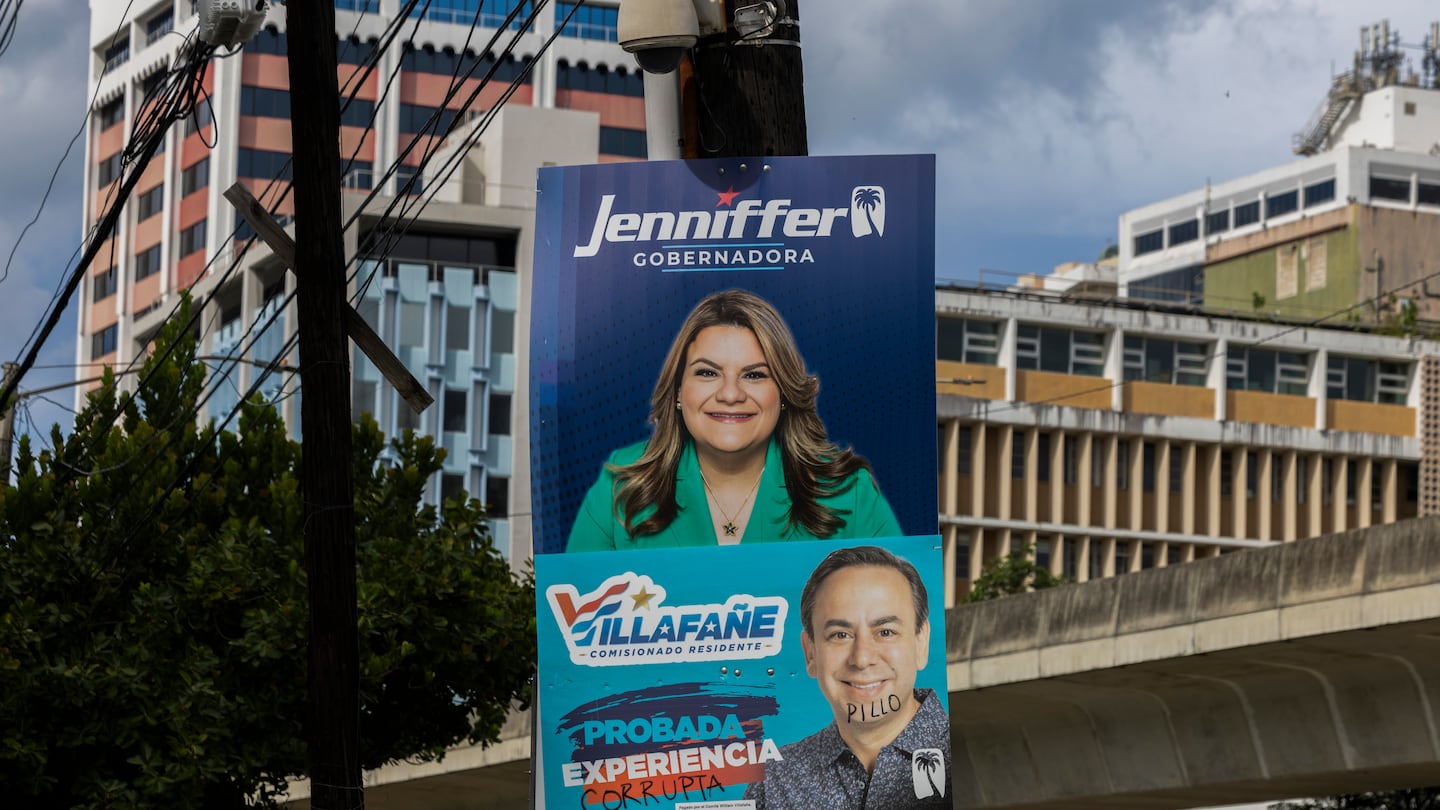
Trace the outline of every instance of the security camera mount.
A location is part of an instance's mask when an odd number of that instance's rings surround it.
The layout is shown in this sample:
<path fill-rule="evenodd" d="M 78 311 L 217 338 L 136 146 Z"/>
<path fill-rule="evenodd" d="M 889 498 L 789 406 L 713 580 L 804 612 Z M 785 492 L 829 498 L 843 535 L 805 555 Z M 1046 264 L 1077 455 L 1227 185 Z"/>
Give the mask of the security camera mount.
<path fill-rule="evenodd" d="M 265 21 L 267 6 L 266 0 L 198 0 L 196 5 L 199 19 L 198 32 L 201 40 L 213 46 L 234 48 L 253 38 Z"/>

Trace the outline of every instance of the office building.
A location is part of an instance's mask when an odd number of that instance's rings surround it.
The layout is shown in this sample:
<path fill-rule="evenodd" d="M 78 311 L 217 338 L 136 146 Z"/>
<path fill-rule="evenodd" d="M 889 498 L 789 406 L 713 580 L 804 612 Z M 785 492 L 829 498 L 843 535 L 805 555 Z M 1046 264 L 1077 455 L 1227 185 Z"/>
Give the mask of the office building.
<path fill-rule="evenodd" d="M 584 3 L 548 50 L 542 45 L 576 6 L 565 2 L 546 5 L 528 30 L 505 18 L 514 4 L 497 0 L 450 0 L 418 6 L 390 48 L 380 50 L 381 37 L 402 6 L 401 0 L 336 0 L 346 246 L 354 305 L 436 399 L 424 414 L 413 414 L 359 351 L 353 356 L 354 408 L 374 414 L 387 436 L 411 427 L 434 436 L 448 452 L 444 472 L 431 483 L 430 499 L 465 490 L 490 504 L 498 544 L 517 561 L 529 555 L 528 517 L 512 528 L 508 515 L 528 515 L 528 451 L 525 433 L 526 276 L 531 256 L 535 170 L 542 165 L 632 160 L 646 155 L 641 74 L 615 42 L 617 3 Z M 294 349 L 294 280 L 259 240 L 246 252 L 240 247 L 254 235 L 222 194 L 237 181 L 268 206 L 283 225 L 293 209 L 284 4 L 272 4 L 264 29 L 236 55 L 217 54 L 204 78 L 205 99 L 186 123 L 173 125 L 125 206 L 121 223 L 89 270 L 79 297 L 77 363 L 125 366 L 137 358 L 186 290 L 200 305 L 199 350 L 212 370 L 205 416 L 223 421 L 273 362 L 291 370 L 266 376 L 257 388 L 298 432 L 300 400 Z M 109 206 L 124 172 L 121 158 L 150 92 L 159 85 L 197 18 L 190 0 L 122 4 L 91 2 L 90 119 L 86 142 L 85 229 L 93 227 Z M 497 106 L 513 80 L 519 84 L 474 144 L 465 137 Z M 494 79 L 466 104 L 491 69 Z"/>

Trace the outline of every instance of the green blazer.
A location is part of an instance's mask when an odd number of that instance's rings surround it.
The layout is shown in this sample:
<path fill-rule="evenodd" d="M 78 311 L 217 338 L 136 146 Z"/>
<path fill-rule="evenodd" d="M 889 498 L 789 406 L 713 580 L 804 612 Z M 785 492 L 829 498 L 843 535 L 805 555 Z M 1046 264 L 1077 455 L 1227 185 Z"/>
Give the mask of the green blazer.
<path fill-rule="evenodd" d="M 673 523 L 655 535 L 630 536 L 616 512 L 614 501 L 615 478 L 610 465 L 622 466 L 635 462 L 645 450 L 646 441 L 613 452 L 595 484 L 588 490 L 569 537 L 566 552 L 716 545 L 715 532 L 693 444 L 687 443 L 677 471 L 676 499 L 679 510 Z M 802 529 L 788 527 L 790 502 L 778 445 L 772 440 L 769 445 L 765 467 L 755 497 L 755 503 L 741 542 L 746 544 L 818 539 Z M 846 523 L 831 539 L 848 539 L 902 536 L 902 531 L 892 511 L 867 470 L 861 469 L 851 476 L 852 485 L 833 496 L 821 498 L 819 502 L 838 511 Z"/>

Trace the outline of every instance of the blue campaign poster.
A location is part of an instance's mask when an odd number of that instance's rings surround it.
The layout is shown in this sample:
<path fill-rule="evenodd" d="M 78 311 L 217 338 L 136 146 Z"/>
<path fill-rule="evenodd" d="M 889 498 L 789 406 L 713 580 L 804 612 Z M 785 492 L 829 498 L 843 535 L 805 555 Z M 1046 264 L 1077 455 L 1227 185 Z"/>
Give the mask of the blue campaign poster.
<path fill-rule="evenodd" d="M 808 372 L 819 378 L 817 412 L 829 441 L 864 456 L 904 535 L 928 535 L 937 532 L 934 343 L 934 156 L 792 157 L 609 164 L 540 169 L 531 313 L 531 455 L 534 552 L 563 552 L 583 499 L 613 451 L 650 439 L 651 397 L 668 351 L 688 313 L 708 294 L 727 289 L 745 289 L 770 303 L 786 323 Z"/>
<path fill-rule="evenodd" d="M 537 769 L 545 807 L 724 810 L 825 807 L 909 808 L 952 804 L 940 539 L 932 536 L 863 541 L 814 541 L 758 546 L 662 549 L 644 552 L 547 555 L 536 558 L 540 674 Z M 867 740 L 884 744 L 867 754 Z M 871 756 L 869 776 L 860 761 Z"/>

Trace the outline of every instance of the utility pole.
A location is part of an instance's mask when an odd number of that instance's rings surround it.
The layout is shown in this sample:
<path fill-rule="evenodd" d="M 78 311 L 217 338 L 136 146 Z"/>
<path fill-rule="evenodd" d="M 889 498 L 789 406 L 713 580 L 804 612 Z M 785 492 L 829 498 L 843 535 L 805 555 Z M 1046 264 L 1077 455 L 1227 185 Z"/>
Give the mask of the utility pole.
<path fill-rule="evenodd" d="M 6 402 L 0 402 L 0 408 L 4 409 L 0 416 L 0 489 L 8 487 L 10 475 L 15 416 L 20 397 L 18 391 Z M 18 364 L 6 361 L 3 365 L 3 384 L 9 384 L 12 378 L 18 371 Z"/>
<path fill-rule="evenodd" d="M 355 541 L 353 498 L 348 349 L 343 323 L 347 306 L 340 204 L 339 106 L 334 2 L 299 2 L 286 5 L 295 203 L 297 308 L 302 391 L 302 492 L 304 499 L 304 540 L 310 612 L 308 670 L 311 807 L 317 810 L 350 810 L 363 807 L 359 746 L 358 650 L 356 620 Z"/>
<path fill-rule="evenodd" d="M 698 138 L 687 138 L 687 157 L 805 156 L 808 152 L 799 25 L 799 0 L 771 0 L 767 2 L 741 1 L 731 4 L 726 33 L 701 38 L 695 48 L 694 78 L 682 75 L 682 104 L 686 114 L 698 117 Z"/>

